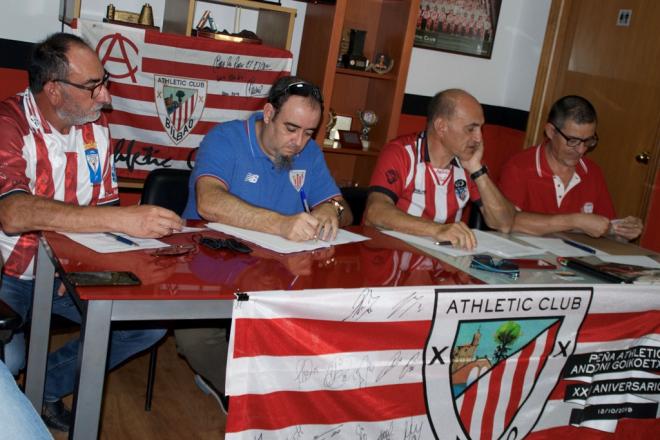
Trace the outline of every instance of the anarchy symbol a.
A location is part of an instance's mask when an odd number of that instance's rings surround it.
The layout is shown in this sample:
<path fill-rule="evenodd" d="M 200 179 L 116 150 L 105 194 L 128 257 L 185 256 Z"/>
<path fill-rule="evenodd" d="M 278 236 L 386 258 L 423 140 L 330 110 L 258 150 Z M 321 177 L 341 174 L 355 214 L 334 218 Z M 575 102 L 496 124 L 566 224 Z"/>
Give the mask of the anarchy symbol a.
<path fill-rule="evenodd" d="M 138 83 L 135 74 L 138 68 L 137 64 L 133 67 L 126 49 L 126 44 L 134 51 L 135 55 L 139 54 L 138 47 L 129 39 L 118 33 L 107 35 L 100 39 L 97 45 L 96 50 L 97 54 L 101 55 L 101 48 L 107 40 L 111 40 L 108 44 L 104 54 L 101 58 L 102 65 L 105 66 L 108 61 L 124 64 L 126 67 L 126 72 L 121 74 L 107 70 L 111 77 L 119 79 L 129 77 L 133 83 Z M 113 56 L 112 53 L 116 43 L 117 44 L 122 57 Z"/>

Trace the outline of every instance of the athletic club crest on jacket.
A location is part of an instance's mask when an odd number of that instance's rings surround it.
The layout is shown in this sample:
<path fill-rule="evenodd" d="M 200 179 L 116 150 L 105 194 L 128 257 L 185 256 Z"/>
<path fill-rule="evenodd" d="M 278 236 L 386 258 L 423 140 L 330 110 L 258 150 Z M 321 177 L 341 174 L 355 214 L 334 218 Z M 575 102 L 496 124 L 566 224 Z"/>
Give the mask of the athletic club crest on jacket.
<path fill-rule="evenodd" d="M 160 120 L 168 135 L 176 145 L 189 135 L 201 118 L 206 100 L 207 84 L 205 80 L 154 75 L 154 82 L 155 102 Z"/>
<path fill-rule="evenodd" d="M 306 170 L 290 170 L 289 173 L 289 178 L 291 183 L 298 193 L 302 187 L 303 187 L 305 179 Z"/>

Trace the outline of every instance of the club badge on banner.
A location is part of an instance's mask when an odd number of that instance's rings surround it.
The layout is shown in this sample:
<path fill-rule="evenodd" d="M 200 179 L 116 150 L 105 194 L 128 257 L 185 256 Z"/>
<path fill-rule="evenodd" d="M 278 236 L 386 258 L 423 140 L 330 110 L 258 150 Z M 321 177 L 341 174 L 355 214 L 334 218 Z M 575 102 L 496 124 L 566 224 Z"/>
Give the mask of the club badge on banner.
<path fill-rule="evenodd" d="M 263 45 L 232 43 L 203 38 L 188 37 L 106 23 L 78 19 L 75 25 L 77 33 L 95 49 L 110 78 L 109 90 L 112 97 L 112 110 L 107 113 L 118 175 L 122 177 L 143 178 L 154 168 L 170 168 L 191 169 L 194 163 L 194 152 L 207 132 L 218 123 L 236 119 L 246 119 L 249 114 L 262 108 L 271 85 L 280 77 L 290 74 L 293 55 L 288 51 Z"/>
<path fill-rule="evenodd" d="M 651 286 L 510 287 L 456 288 L 374 288 L 294 292 L 259 292 L 235 302 L 226 390 L 232 398 L 226 431 L 226 439 L 387 438 L 418 439 L 533 439 L 566 438 L 588 432 L 591 438 L 652 438 L 660 428 L 660 292 Z"/>

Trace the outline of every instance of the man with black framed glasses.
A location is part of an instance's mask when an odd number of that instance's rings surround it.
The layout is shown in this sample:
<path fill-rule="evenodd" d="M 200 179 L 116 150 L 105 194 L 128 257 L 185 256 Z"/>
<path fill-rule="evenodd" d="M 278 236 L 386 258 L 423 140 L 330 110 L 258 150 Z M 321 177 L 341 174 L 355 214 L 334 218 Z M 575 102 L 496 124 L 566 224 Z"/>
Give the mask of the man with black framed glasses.
<path fill-rule="evenodd" d="M 594 237 L 599 237 L 609 233 L 631 240 L 637 238 L 644 228 L 641 219 L 631 216 L 621 219 L 617 219 L 602 171 L 599 166 L 584 155 L 596 148 L 598 143 L 596 111 L 591 103 L 583 97 L 571 95 L 559 99 L 551 108 L 545 128 L 545 141 L 540 145 L 525 150 L 512 157 L 503 168 L 499 184 L 502 193 L 521 211 L 516 214 L 513 231 L 539 235 L 557 232 L 577 230 Z"/>
<path fill-rule="evenodd" d="M 39 231 L 84 232 L 123 232 L 136 237 L 161 237 L 181 228 L 184 222 L 173 211 L 154 206 L 117 207 L 119 196 L 107 121 L 101 110 L 112 101 L 107 88 L 109 78 L 95 52 L 78 36 L 58 32 L 34 46 L 29 65 L 29 89 L 0 103 L 0 135 L 3 141 L 0 151 L 0 249 L 4 263 L 0 288 L 0 297 L 25 320 L 29 319 L 34 287 L 34 270 Z M 74 339 L 49 355 L 45 384 L 43 418 L 49 427 L 63 431 L 69 430 L 71 415 L 60 399 L 73 392 L 76 371 L 79 341 Z M 146 330 L 112 330 L 108 367 L 112 368 L 135 354 L 148 348 L 164 336 L 164 329 Z M 54 285 L 52 311 L 75 322 L 82 320 L 78 309 L 57 280 Z M 23 366 L 25 355 L 24 335 L 19 331 L 5 348 L 7 365 L 15 376 Z"/>

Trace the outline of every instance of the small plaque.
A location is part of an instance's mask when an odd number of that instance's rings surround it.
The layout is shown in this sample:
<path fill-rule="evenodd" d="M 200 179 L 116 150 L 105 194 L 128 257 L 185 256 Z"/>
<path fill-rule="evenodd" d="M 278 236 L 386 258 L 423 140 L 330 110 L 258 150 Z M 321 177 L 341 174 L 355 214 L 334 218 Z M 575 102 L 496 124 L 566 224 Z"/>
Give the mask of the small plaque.
<path fill-rule="evenodd" d="M 339 136 L 339 141 L 342 148 L 358 149 L 362 150 L 362 144 L 360 138 L 360 133 L 356 131 L 342 130 L 338 130 Z"/>

